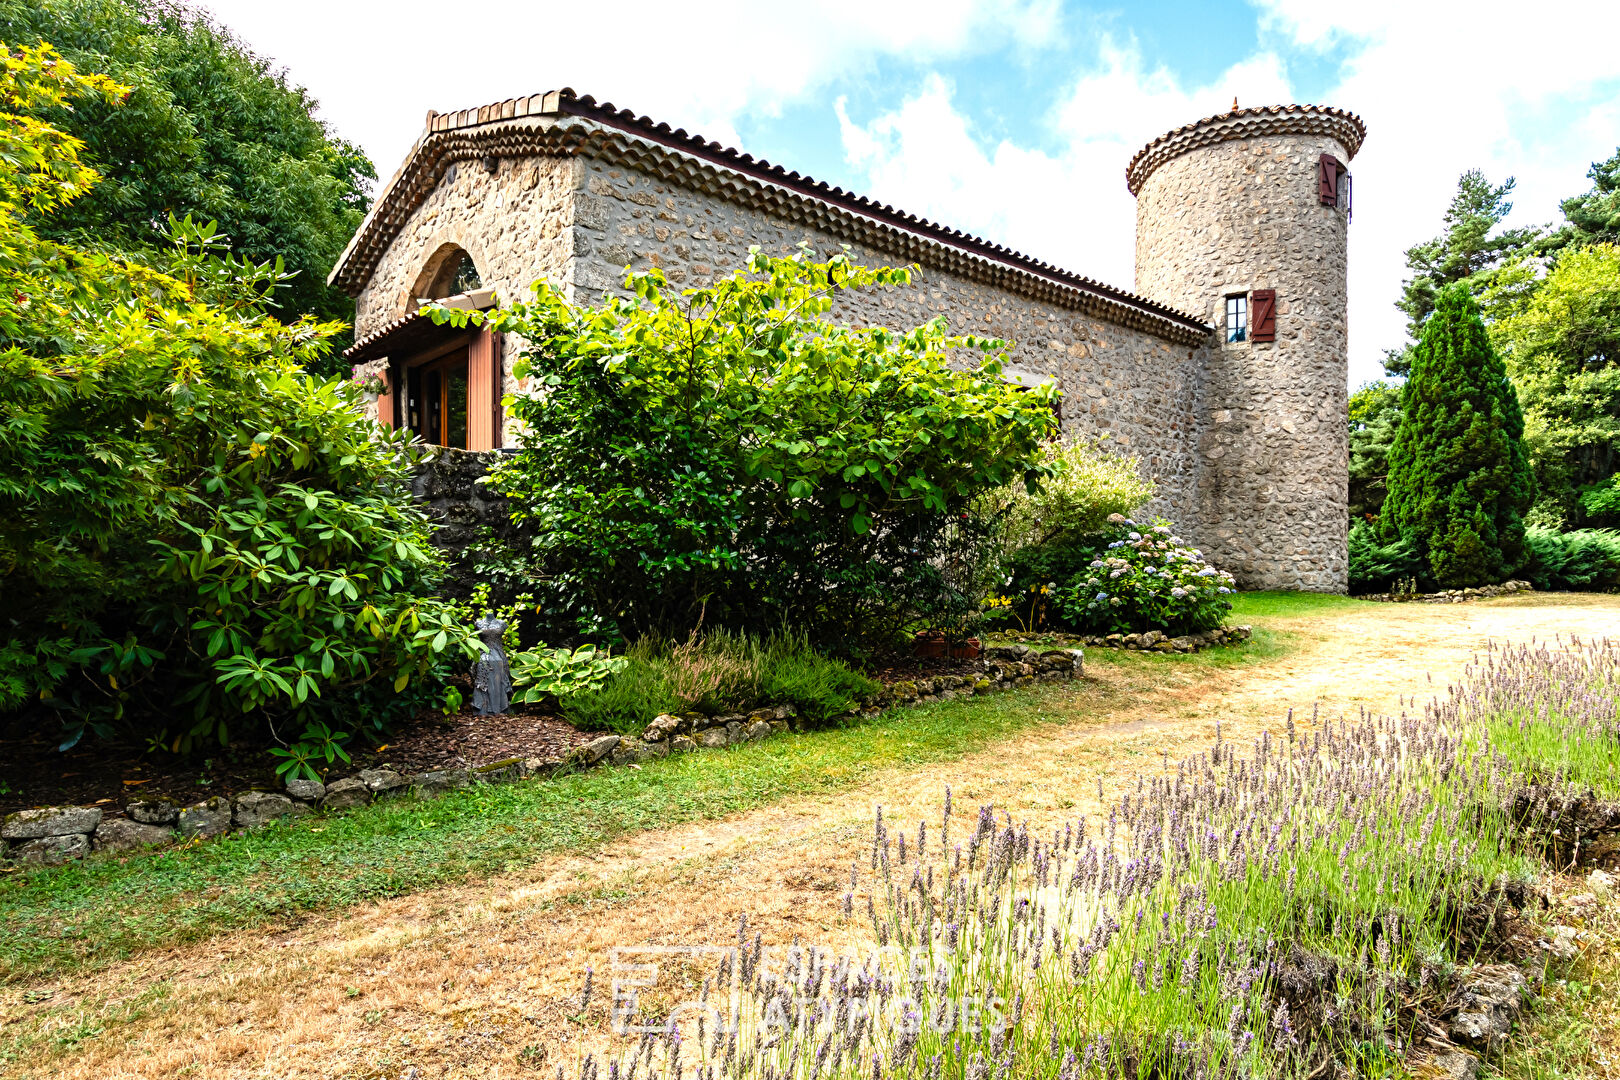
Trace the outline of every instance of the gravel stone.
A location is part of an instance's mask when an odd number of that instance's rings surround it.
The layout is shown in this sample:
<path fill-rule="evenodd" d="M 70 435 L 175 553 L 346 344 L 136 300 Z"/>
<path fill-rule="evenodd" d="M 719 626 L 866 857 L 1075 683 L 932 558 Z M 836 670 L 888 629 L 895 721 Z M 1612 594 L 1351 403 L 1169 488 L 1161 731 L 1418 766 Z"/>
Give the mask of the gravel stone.
<path fill-rule="evenodd" d="M 372 800 L 372 792 L 366 782 L 357 777 L 347 777 L 327 785 L 322 802 L 323 808 L 330 810 L 344 809 L 369 804 Z"/>
<path fill-rule="evenodd" d="M 176 823 L 181 805 L 171 799 L 160 797 L 132 800 L 126 807 L 126 813 L 137 823 L 156 825 L 170 825 Z"/>
<path fill-rule="evenodd" d="M 414 777 L 413 784 L 417 794 L 423 797 L 436 796 L 448 791 L 468 787 L 471 782 L 470 769 L 443 769 L 425 772 Z"/>
<path fill-rule="evenodd" d="M 1460 1009 L 1451 1021 L 1450 1036 L 1456 1043 L 1488 1053 L 1498 1047 L 1510 1032 L 1524 1005 L 1529 982 L 1518 968 L 1507 964 L 1495 964 L 1476 968 L 1461 980 Z"/>
<path fill-rule="evenodd" d="M 402 789 L 409 785 L 409 780 L 396 770 L 388 768 L 378 768 L 376 769 L 364 769 L 359 772 L 358 777 L 374 795 L 382 795 Z"/>
<path fill-rule="evenodd" d="M 319 802 L 325 794 L 325 785 L 319 782 L 306 779 L 292 779 L 287 781 L 285 785 L 287 794 L 296 799 L 311 802 Z"/>
<path fill-rule="evenodd" d="M 307 813 L 309 808 L 280 793 L 251 791 L 237 797 L 234 810 L 234 823 L 239 828 L 254 828 L 267 825 L 283 816 Z"/>
<path fill-rule="evenodd" d="M 565 763 L 581 768 L 593 766 L 605 758 L 621 743 L 621 737 L 617 735 L 604 735 L 573 749 L 564 759 Z"/>

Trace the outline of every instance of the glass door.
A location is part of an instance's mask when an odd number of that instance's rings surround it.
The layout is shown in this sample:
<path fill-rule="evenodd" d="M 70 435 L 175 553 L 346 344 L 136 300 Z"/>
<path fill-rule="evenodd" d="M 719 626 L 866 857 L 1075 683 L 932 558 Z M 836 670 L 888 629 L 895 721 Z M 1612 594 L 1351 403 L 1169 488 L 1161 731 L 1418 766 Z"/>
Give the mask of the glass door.
<path fill-rule="evenodd" d="M 421 366 L 411 373 L 410 383 L 412 395 L 410 410 L 411 428 L 426 442 L 465 450 L 468 443 L 468 376 L 467 350 L 461 349 L 443 358 Z"/>

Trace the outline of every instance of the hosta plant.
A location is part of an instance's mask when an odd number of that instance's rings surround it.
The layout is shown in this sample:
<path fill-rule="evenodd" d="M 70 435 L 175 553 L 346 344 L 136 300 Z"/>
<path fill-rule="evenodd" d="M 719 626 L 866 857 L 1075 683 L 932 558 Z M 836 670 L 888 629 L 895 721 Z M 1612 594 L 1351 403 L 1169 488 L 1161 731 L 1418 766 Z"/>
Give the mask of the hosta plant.
<path fill-rule="evenodd" d="M 583 645 L 576 649 L 542 647 L 514 655 L 510 662 L 514 689 L 513 700 L 528 703 L 563 699 L 577 693 L 600 691 L 610 677 L 622 670 L 628 661 L 623 657 L 614 657 L 592 645 Z"/>
<path fill-rule="evenodd" d="M 1189 547 L 1163 521 L 1147 526 L 1116 515 L 1112 520 L 1113 536 L 1097 557 L 1058 593 L 1065 620 L 1074 628 L 1093 633 L 1125 633 L 1157 630 L 1174 635 L 1217 628 L 1232 606 L 1227 598 L 1234 590 L 1233 576 L 1208 564 L 1199 550 Z"/>

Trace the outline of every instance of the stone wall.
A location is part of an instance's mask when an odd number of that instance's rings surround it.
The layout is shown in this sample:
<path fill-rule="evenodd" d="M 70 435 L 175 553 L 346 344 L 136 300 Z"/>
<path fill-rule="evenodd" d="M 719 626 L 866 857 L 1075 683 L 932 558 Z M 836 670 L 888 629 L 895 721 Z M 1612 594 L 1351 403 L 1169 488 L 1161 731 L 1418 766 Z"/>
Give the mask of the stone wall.
<path fill-rule="evenodd" d="M 454 597 L 465 598 L 477 582 L 472 570 L 472 561 L 462 557 L 466 548 L 487 530 L 497 539 L 515 540 L 522 531 L 510 521 L 511 501 L 479 482 L 504 457 L 500 451 L 475 452 L 441 447 L 413 478 L 413 492 L 436 526 L 434 541 L 450 558 L 445 592 Z"/>
<path fill-rule="evenodd" d="M 1347 591 L 1348 504 L 1346 267 L 1348 217 L 1343 209 L 1319 204 L 1317 184 L 1317 156 L 1325 151 L 1348 163 L 1348 148 L 1329 135 L 1292 133 L 1232 140 L 1193 149 L 1158 165 L 1139 190 L 1135 288 L 1146 297 L 1174 305 L 1224 330 L 1226 295 L 1268 287 L 1277 290 L 1276 342 L 1217 343 L 1207 351 L 1198 376 L 1196 449 L 1199 477 L 1191 532 L 1214 564 L 1233 573 L 1242 587 Z"/>
<path fill-rule="evenodd" d="M 477 267 L 484 287 L 495 289 L 503 305 L 527 296 L 533 282 L 543 279 L 565 287 L 571 279 L 570 221 L 577 162 L 565 157 L 493 158 L 493 172 L 480 160 L 453 163 L 421 205 L 414 210 L 363 289 L 356 295 L 356 339 L 362 338 L 411 310 L 411 303 L 438 265 L 434 258 L 451 245 L 466 251 Z M 503 380 L 503 392 L 514 392 L 517 388 L 508 373 Z"/>
<path fill-rule="evenodd" d="M 1197 516 L 1193 420 L 1196 377 L 1203 349 L 1193 349 L 1071 309 L 1035 300 L 925 264 L 914 286 L 904 290 L 851 292 L 834 308 L 833 317 L 854 324 L 909 328 L 943 313 L 953 331 L 1006 338 L 1018 343 L 1009 360 L 1026 371 L 1055 378 L 1064 392 L 1063 415 L 1065 431 L 1086 436 L 1108 435 L 1108 447 L 1141 457 L 1143 471 L 1158 482 L 1160 495 L 1151 511 L 1171 517 L 1186 536 L 1203 539 Z M 627 264 L 633 270 L 662 269 L 671 282 L 688 287 L 706 284 L 740 269 L 752 244 L 774 254 L 792 254 L 803 241 L 824 257 L 840 252 L 842 241 L 828 232 L 804 227 L 631 168 L 582 158 L 574 199 L 572 239 L 576 299 L 585 303 L 605 291 L 619 291 Z M 909 258 L 889 251 L 855 247 L 850 257 L 865 265 L 893 265 Z"/>

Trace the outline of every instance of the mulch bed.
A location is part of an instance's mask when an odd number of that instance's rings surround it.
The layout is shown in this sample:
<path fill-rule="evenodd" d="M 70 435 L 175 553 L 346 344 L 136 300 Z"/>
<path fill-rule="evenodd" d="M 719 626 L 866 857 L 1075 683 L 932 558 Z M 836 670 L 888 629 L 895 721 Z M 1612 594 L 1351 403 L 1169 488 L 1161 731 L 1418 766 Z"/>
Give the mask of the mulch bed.
<path fill-rule="evenodd" d="M 254 789 L 274 789 L 280 786 L 275 770 L 278 760 L 261 747 L 218 748 L 203 756 L 183 757 L 147 752 L 145 746 L 119 741 L 87 741 L 64 753 L 57 750 L 57 741 L 22 730 L 0 731 L 0 816 L 16 810 L 45 805 L 101 805 L 107 817 L 122 816 L 124 804 L 135 797 L 164 796 L 186 804 Z M 593 738 L 560 719 L 540 713 L 514 712 L 489 716 L 464 713 L 450 717 L 428 714 L 399 729 L 382 747 L 351 749 L 352 765 L 337 764 L 336 775 L 351 775 L 363 768 L 385 765 L 410 773 L 442 768 L 475 766 L 514 757 L 560 760 L 569 749 Z"/>
<path fill-rule="evenodd" d="M 262 746 L 229 747 L 193 757 L 176 757 L 121 740 L 101 741 L 90 738 L 66 753 L 57 750 L 57 741 L 13 720 L 10 730 L 0 730 L 0 816 L 20 809 L 48 805 L 101 805 L 107 817 L 122 816 L 124 805 L 133 798 L 163 796 L 187 804 L 255 789 L 279 789 L 275 768 L 279 761 Z M 493 716 L 424 714 L 396 732 L 380 748 L 351 747 L 352 764 L 338 763 L 334 775 L 351 775 L 363 768 L 385 765 L 409 774 L 440 768 L 479 766 L 513 757 L 560 761 L 569 750 L 601 734 L 578 731 L 560 718 L 539 712 L 516 711 Z M 886 684 L 942 675 L 973 675 L 983 670 L 982 660 L 892 655 L 877 663 L 868 674 Z"/>

